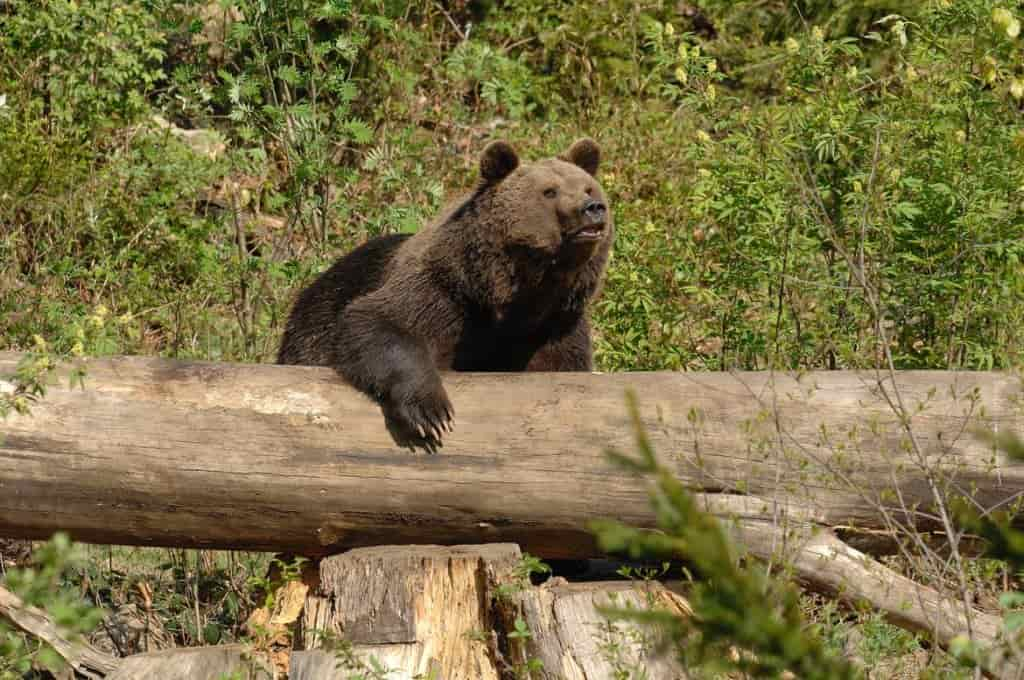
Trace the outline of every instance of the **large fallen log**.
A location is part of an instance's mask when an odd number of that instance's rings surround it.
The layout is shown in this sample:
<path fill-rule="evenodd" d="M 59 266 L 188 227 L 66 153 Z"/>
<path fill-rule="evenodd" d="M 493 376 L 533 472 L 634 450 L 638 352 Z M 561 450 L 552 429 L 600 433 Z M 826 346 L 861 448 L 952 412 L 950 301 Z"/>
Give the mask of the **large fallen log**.
<path fill-rule="evenodd" d="M 187 362 L 150 358 L 90 360 L 83 390 L 61 378 L 27 416 L 13 414 L 0 423 L 0 537 L 43 538 L 64 529 L 76 540 L 101 543 L 288 551 L 307 555 L 328 554 L 348 547 L 385 544 L 513 542 L 539 556 L 576 558 L 599 554 L 585 522 L 605 516 L 645 526 L 653 523 L 645 485 L 608 462 L 605 449 L 635 450 L 624 397 L 629 388 L 638 394 L 642 418 L 656 452 L 715 510 L 752 522 L 890 530 L 880 507 L 897 508 L 901 518 L 920 528 L 936 528 L 929 478 L 908 449 L 901 424 L 879 392 L 879 379 L 874 373 L 818 372 L 795 377 L 778 373 L 450 374 L 444 378 L 456 410 L 456 428 L 436 455 L 397 448 L 386 429 L 379 408 L 322 368 Z M 966 490 L 983 508 L 1007 504 L 1024 490 L 1024 467 L 1002 466 L 990 447 L 967 433 L 976 424 L 1024 431 L 1018 378 L 998 373 L 900 372 L 897 386 L 908 408 L 922 407 L 909 424 L 943 488 Z M 21 355 L 0 352 L 0 377 L 12 374 Z"/>

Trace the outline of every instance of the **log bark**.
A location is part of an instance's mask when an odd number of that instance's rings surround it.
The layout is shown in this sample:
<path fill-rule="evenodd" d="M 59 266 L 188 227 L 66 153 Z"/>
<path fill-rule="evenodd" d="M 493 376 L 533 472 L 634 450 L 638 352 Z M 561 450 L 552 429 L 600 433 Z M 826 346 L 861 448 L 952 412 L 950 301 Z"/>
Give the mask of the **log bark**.
<path fill-rule="evenodd" d="M 11 415 L 0 424 L 0 536 L 36 539 L 65 529 L 77 540 L 96 543 L 270 550 L 322 556 L 350 547 L 385 544 L 514 542 L 538 556 L 575 558 L 599 555 L 585 523 L 593 517 L 613 517 L 637 525 L 653 525 L 646 485 L 607 462 L 605 449 L 635 450 L 624 399 L 627 389 L 638 393 L 644 425 L 656 451 L 713 509 L 748 520 L 889 530 L 892 522 L 879 510 L 886 506 L 917 528 L 935 528 L 929 477 L 907 449 L 905 432 L 878 390 L 887 380 L 872 373 L 822 372 L 793 376 L 779 373 L 447 374 L 445 380 L 458 421 L 437 455 L 398 449 L 385 428 L 379 408 L 322 368 L 187 362 L 148 358 L 89 360 L 85 389 L 70 389 L 64 377 L 27 416 Z M 983 508 L 1009 503 L 1024 489 L 1024 467 L 1003 466 L 989 447 L 967 434 L 977 424 L 1024 431 L 1018 404 L 1019 378 L 1001 373 L 898 372 L 896 384 L 909 408 L 923 407 L 909 423 L 942 489 L 967 491 Z M 0 352 L 0 376 L 12 374 L 20 355 Z"/>

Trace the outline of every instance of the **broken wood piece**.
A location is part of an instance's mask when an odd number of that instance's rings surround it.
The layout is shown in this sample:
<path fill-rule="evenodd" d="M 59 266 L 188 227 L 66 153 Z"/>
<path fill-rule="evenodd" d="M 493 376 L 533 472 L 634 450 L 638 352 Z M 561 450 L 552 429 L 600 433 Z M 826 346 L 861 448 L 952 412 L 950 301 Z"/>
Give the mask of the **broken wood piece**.
<path fill-rule="evenodd" d="M 72 640 L 63 633 L 46 613 L 34 606 L 27 605 L 15 594 L 0 586 L 0 617 L 10 622 L 19 630 L 47 644 L 76 671 L 87 677 L 101 678 L 114 671 L 119 666 L 119 660 L 96 649 L 83 640 Z"/>
<path fill-rule="evenodd" d="M 811 589 L 832 596 L 855 607 L 867 602 L 873 609 L 882 613 L 889 622 L 911 631 L 928 633 L 937 644 L 947 649 L 956 636 L 967 636 L 984 646 L 998 645 L 1001 640 L 1002 623 L 999 617 L 979 610 L 952 595 L 944 595 L 934 588 L 917 583 L 843 542 L 828 528 L 795 525 L 783 526 L 766 522 L 740 520 L 731 525 L 737 541 L 753 555 L 763 560 L 779 562 L 780 555 L 799 581 Z M 1024 673 L 1024 662 L 1020 659 L 999 659 L 988 665 L 988 670 L 996 677 L 1019 677 L 1015 673 Z"/>
<path fill-rule="evenodd" d="M 541 660 L 544 669 L 540 677 L 561 680 L 592 680 L 616 677 L 616 669 L 642 669 L 646 678 L 661 680 L 680 680 L 689 677 L 673 656 L 673 650 L 658 652 L 659 630 L 629 621 L 611 621 L 600 611 L 601 607 L 666 610 L 680 617 L 688 617 L 692 613 L 685 599 L 656 581 L 637 583 L 625 581 L 570 583 L 556 577 L 538 587 L 528 589 L 518 595 L 527 629 L 532 633 L 526 644 L 529 656 Z"/>

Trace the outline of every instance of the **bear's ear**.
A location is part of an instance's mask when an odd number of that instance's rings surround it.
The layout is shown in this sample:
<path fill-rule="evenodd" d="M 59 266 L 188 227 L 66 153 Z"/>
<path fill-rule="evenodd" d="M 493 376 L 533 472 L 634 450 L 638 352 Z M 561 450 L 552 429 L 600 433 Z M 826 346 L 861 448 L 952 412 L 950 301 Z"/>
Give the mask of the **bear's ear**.
<path fill-rule="evenodd" d="M 593 177 L 596 173 L 600 162 L 600 148 L 594 140 L 589 138 L 582 138 L 573 143 L 569 149 L 561 156 L 562 159 L 576 165 L 584 170 Z"/>
<path fill-rule="evenodd" d="M 492 184 L 500 181 L 513 172 L 519 166 L 519 158 L 515 151 L 510 144 L 502 140 L 490 142 L 483 150 L 480 162 L 480 173 L 485 182 Z"/>

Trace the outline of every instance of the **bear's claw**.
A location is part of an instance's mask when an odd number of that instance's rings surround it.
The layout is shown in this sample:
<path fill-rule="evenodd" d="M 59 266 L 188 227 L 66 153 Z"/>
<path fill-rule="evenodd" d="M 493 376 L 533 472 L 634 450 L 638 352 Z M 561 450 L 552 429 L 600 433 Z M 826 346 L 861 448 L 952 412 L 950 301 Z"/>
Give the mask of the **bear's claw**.
<path fill-rule="evenodd" d="M 432 452 L 441 446 L 442 435 L 446 432 L 452 432 L 454 411 L 445 391 L 439 382 L 433 387 L 424 386 L 417 389 L 400 390 L 401 398 L 382 404 L 387 427 L 398 445 L 414 448 L 420 446 Z"/>

